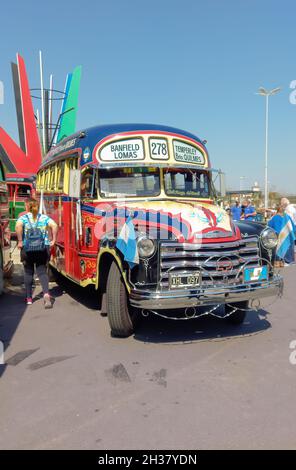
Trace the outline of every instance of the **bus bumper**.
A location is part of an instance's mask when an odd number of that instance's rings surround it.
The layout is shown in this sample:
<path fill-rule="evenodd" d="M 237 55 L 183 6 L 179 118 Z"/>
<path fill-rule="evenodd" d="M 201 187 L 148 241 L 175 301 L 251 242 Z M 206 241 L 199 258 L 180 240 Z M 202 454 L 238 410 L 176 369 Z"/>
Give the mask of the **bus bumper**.
<path fill-rule="evenodd" d="M 154 310 L 167 309 L 180 309 L 189 307 L 210 306 L 220 304 L 230 304 L 238 302 L 249 301 L 274 296 L 281 296 L 283 292 L 283 278 L 279 275 L 275 275 L 271 280 L 259 283 L 255 283 L 250 285 L 242 284 L 233 286 L 229 286 L 205 288 L 180 290 L 153 291 L 132 289 L 129 295 L 129 299 L 131 306 L 142 309 Z"/>

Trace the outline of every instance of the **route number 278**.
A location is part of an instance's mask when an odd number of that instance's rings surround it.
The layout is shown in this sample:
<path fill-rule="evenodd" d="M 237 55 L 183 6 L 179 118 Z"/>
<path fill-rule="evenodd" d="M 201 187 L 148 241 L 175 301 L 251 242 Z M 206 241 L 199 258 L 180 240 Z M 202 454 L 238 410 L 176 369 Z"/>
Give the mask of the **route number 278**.
<path fill-rule="evenodd" d="M 164 139 L 150 139 L 150 150 L 151 158 L 154 159 L 160 159 L 167 160 L 168 158 L 168 145 L 166 140 Z"/>

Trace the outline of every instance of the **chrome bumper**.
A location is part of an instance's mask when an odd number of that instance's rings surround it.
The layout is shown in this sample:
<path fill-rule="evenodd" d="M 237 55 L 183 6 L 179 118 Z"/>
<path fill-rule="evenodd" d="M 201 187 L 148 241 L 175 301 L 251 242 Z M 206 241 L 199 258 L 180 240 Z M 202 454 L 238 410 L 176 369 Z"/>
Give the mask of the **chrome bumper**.
<path fill-rule="evenodd" d="M 206 306 L 220 304 L 225 304 L 260 299 L 266 297 L 282 295 L 283 289 L 283 278 L 279 275 L 275 275 L 270 281 L 253 283 L 250 285 L 243 284 L 235 285 L 231 285 L 223 287 L 214 287 L 202 289 L 170 290 L 160 291 L 144 290 L 132 289 L 129 296 L 130 304 L 135 307 L 143 309 L 153 310 L 168 309 L 178 309 L 190 307 Z"/>

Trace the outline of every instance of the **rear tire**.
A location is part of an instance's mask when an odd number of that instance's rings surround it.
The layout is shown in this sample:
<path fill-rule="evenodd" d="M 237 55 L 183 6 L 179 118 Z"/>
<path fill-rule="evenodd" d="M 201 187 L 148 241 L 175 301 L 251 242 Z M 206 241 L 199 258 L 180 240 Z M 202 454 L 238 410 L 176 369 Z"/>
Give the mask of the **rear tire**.
<path fill-rule="evenodd" d="M 107 314 L 112 336 L 117 337 L 127 337 L 133 334 L 136 324 L 138 316 L 137 310 L 129 306 L 128 301 L 128 295 L 119 269 L 117 263 L 113 261 L 110 268 L 106 288 Z"/>
<path fill-rule="evenodd" d="M 244 302 L 239 302 L 227 305 L 225 305 L 225 312 L 226 314 L 233 310 L 234 306 L 238 309 L 236 311 L 226 318 L 226 320 L 230 323 L 234 325 L 241 325 L 244 321 L 247 313 L 246 309 L 248 308 L 248 301 L 242 301 Z"/>

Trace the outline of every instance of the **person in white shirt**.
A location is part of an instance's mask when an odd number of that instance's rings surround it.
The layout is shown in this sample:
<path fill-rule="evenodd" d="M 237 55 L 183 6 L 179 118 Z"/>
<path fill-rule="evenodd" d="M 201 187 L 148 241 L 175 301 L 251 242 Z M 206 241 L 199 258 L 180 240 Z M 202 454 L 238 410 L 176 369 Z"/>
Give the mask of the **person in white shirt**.
<path fill-rule="evenodd" d="M 294 205 L 290 204 L 290 201 L 286 198 L 282 198 L 281 201 L 281 205 L 283 208 L 286 214 L 290 216 L 294 224 L 296 225 L 296 209 Z"/>

